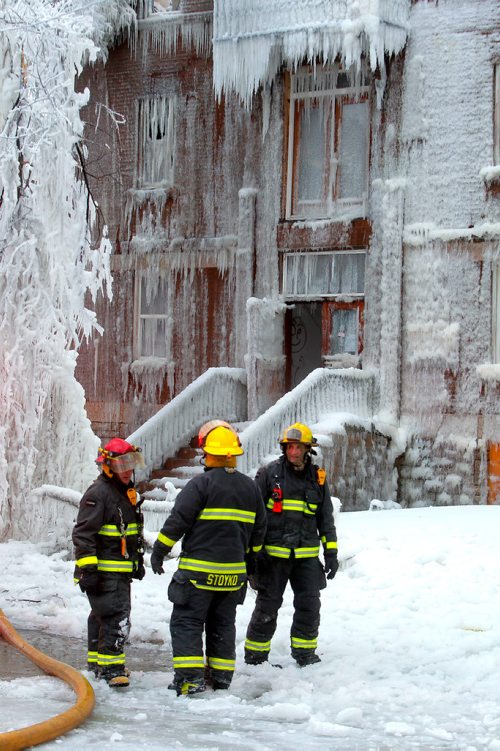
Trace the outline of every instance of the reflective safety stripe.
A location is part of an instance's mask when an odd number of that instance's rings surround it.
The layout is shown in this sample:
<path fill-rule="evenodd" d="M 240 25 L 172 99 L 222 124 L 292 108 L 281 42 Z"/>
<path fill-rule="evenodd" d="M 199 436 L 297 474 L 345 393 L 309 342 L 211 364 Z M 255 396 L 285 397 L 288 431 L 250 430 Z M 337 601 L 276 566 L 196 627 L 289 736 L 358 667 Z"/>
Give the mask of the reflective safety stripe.
<path fill-rule="evenodd" d="M 86 566 L 93 565 L 97 565 L 98 561 L 97 556 L 93 555 L 95 556 L 86 556 L 76 560 L 76 565 L 81 568 Z"/>
<path fill-rule="evenodd" d="M 98 653 L 97 657 L 97 661 L 98 665 L 102 667 L 116 665 L 125 665 L 125 654 L 113 655 L 105 654 Z"/>
<path fill-rule="evenodd" d="M 282 504 L 282 510 L 284 511 L 295 512 L 308 515 L 315 515 L 318 505 L 309 503 L 308 505 L 304 500 L 288 499 L 283 499 Z M 266 504 L 268 509 L 273 510 L 274 505 L 274 501 L 271 497 Z"/>
<path fill-rule="evenodd" d="M 296 548 L 294 551 L 296 558 L 310 558 L 319 556 L 320 547 L 319 545 L 312 547 Z"/>
<path fill-rule="evenodd" d="M 270 651 L 271 645 L 271 640 L 264 642 L 259 642 L 246 639 L 245 642 L 245 649 L 249 651 L 264 652 Z"/>
<path fill-rule="evenodd" d="M 243 585 L 243 583 L 239 584 L 235 586 L 230 586 L 222 584 L 220 585 L 215 585 L 201 584 L 194 580 L 190 580 L 193 585 L 198 589 L 213 591 L 238 591 Z"/>
<path fill-rule="evenodd" d="M 208 573 L 231 574 L 246 574 L 246 567 L 244 562 L 228 563 L 223 563 L 211 561 L 206 561 L 195 559 L 181 557 L 179 564 L 179 569 Z"/>
<path fill-rule="evenodd" d="M 235 670 L 235 659 L 225 659 L 214 657 L 207 657 L 207 662 L 210 668 L 217 670 L 231 671 Z"/>
<path fill-rule="evenodd" d="M 158 535 L 158 541 L 170 548 L 174 546 L 177 541 L 167 537 L 160 532 Z"/>
<path fill-rule="evenodd" d="M 270 556 L 288 559 L 290 557 L 291 549 L 277 546 L 265 545 L 265 550 Z"/>
<path fill-rule="evenodd" d="M 252 551 L 255 553 L 257 553 L 261 551 L 263 547 L 263 545 L 257 545 L 259 546 L 254 546 L 252 547 Z"/>
<path fill-rule="evenodd" d="M 174 656 L 173 660 L 173 664 L 174 670 L 177 669 L 188 668 L 205 669 L 204 660 L 203 656 Z"/>
<path fill-rule="evenodd" d="M 97 651 L 88 651 L 87 658 L 87 662 L 90 663 L 97 663 L 98 661 L 98 655 Z"/>
<path fill-rule="evenodd" d="M 291 647 L 294 649 L 317 649 L 318 639 L 316 638 L 307 640 L 292 636 L 291 639 Z"/>
<path fill-rule="evenodd" d="M 109 572 L 114 572 L 125 573 L 132 572 L 134 568 L 134 562 L 130 560 L 125 560 L 121 561 L 115 560 L 98 560 L 98 571 Z"/>
<path fill-rule="evenodd" d="M 117 537 L 123 536 L 116 525 L 103 525 L 99 531 L 98 534 L 106 536 Z M 125 536 L 130 536 L 138 534 L 138 527 L 137 523 L 130 523 L 124 532 Z"/>
<path fill-rule="evenodd" d="M 320 550 L 320 545 L 312 547 L 297 548 L 293 549 L 294 555 L 298 559 L 318 557 Z M 280 558 L 289 559 L 292 549 L 283 547 L 266 545 L 265 550 L 270 556 Z"/>
<path fill-rule="evenodd" d="M 206 508 L 198 515 L 198 519 L 203 520 L 216 520 L 233 521 L 245 523 L 254 524 L 256 515 L 255 512 L 246 511 L 238 509 L 222 508 Z"/>
<path fill-rule="evenodd" d="M 322 540 L 325 550 L 337 550 L 338 546 L 336 541 L 325 542 L 325 538 L 323 536 Z"/>

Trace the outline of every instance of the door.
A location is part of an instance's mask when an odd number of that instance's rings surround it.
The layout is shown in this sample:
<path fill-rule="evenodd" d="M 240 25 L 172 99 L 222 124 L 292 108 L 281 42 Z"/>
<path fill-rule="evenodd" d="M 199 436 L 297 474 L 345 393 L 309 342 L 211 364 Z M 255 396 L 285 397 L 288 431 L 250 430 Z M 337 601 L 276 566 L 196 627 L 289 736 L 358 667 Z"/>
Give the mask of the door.
<path fill-rule="evenodd" d="M 363 321 L 364 301 L 340 302 L 330 301 L 296 303 L 288 309 L 286 318 L 287 390 L 294 388 L 314 369 L 327 366 L 342 367 L 355 365 L 363 347 Z"/>
<path fill-rule="evenodd" d="M 286 317 L 287 341 L 287 390 L 290 390 L 300 383 L 312 370 L 323 366 L 321 354 L 322 344 L 322 303 L 318 302 L 295 304 L 288 309 Z"/>

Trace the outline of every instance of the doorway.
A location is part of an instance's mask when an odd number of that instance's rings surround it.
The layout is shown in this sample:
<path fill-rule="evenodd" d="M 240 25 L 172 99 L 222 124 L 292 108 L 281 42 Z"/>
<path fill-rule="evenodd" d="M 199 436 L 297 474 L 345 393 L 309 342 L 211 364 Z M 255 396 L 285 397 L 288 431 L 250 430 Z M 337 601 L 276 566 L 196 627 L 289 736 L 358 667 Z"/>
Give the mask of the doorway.
<path fill-rule="evenodd" d="M 297 385 L 313 370 L 322 366 L 322 302 L 309 302 L 307 303 L 296 303 L 287 310 L 285 325 L 287 330 L 286 340 L 287 344 L 287 390 L 291 390 Z"/>
<path fill-rule="evenodd" d="M 314 369 L 327 366 L 334 367 L 351 367 L 363 350 L 364 308 L 364 301 L 360 299 L 350 302 L 339 302 L 334 300 L 301 302 L 295 303 L 288 308 L 285 320 L 285 342 L 287 366 L 286 377 L 286 387 L 289 391 L 296 386 Z"/>

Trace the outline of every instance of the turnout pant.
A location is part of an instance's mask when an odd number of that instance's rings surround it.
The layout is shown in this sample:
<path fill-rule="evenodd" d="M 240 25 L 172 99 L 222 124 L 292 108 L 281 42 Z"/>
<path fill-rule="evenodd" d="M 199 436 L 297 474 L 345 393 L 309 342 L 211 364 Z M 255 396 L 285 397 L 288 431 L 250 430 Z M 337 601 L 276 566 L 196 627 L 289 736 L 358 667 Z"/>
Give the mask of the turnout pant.
<path fill-rule="evenodd" d="M 284 592 L 289 581 L 294 594 L 293 604 L 294 612 L 291 627 L 291 653 L 294 658 L 316 650 L 320 619 L 320 590 L 327 586 L 323 567 L 318 558 L 296 558 L 292 555 L 289 559 L 273 557 L 264 553 L 258 557 L 255 580 L 257 591 L 256 604 L 247 631 L 245 645 L 245 658 L 247 662 L 256 663 L 267 660 L 271 646 L 271 641 L 276 629 L 278 613 L 283 601 Z"/>
<path fill-rule="evenodd" d="M 205 665 L 215 687 L 229 687 L 235 668 L 236 607 L 243 599 L 247 586 L 237 591 L 217 591 L 198 589 L 188 581 L 182 581 L 182 575 L 176 572 L 169 587 L 169 598 L 174 604 L 170 621 L 170 628 L 175 676 L 174 681 L 180 683 L 188 682 L 202 684 L 205 676 Z M 205 660 L 203 649 L 203 634 L 205 630 Z"/>
<path fill-rule="evenodd" d="M 88 618 L 88 663 L 97 667 L 105 674 L 121 673 L 125 664 L 124 646 L 130 631 L 130 618 L 131 604 L 130 579 L 128 575 L 118 574 L 114 576 L 103 576 L 100 582 L 98 594 L 88 594 L 91 611 Z"/>

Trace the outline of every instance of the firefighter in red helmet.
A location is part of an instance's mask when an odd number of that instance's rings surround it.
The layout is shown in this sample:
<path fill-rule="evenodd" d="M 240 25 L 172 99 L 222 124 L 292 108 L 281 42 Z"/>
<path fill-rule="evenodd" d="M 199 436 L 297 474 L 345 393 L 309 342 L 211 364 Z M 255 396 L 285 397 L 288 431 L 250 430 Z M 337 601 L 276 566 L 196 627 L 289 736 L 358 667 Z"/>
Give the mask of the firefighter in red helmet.
<path fill-rule="evenodd" d="M 197 693 L 205 689 L 207 679 L 213 689 L 227 689 L 231 682 L 235 667 L 236 607 L 243 601 L 246 590 L 246 558 L 248 551 L 260 551 L 265 534 L 266 514 L 260 491 L 253 480 L 236 470 L 236 456 L 243 454 L 237 433 L 224 421 L 211 421 L 200 429 L 199 438 L 204 454 L 205 471 L 191 479 L 178 495 L 173 509 L 156 540 L 151 557 L 151 566 L 155 574 L 163 574 L 163 560 L 178 540 L 183 539 L 178 569 L 174 574 L 168 588 L 168 596 L 173 605 L 170 624 L 175 679 L 169 687 L 180 695 Z M 202 645 L 205 634 L 205 651 Z"/>
<path fill-rule="evenodd" d="M 145 572 L 143 557 L 143 517 L 140 507 L 141 503 L 134 486 L 134 470 L 145 466 L 140 449 L 120 438 L 113 438 L 103 448 L 99 448 L 96 461 L 102 472 L 82 497 L 72 536 L 76 556 L 75 581 L 88 597 L 91 609 L 88 619 L 88 669 L 112 687 L 125 687 L 129 685 L 129 673 L 125 666 L 124 646 L 130 630 L 131 591 L 130 584 L 132 579 L 143 579 Z"/>

